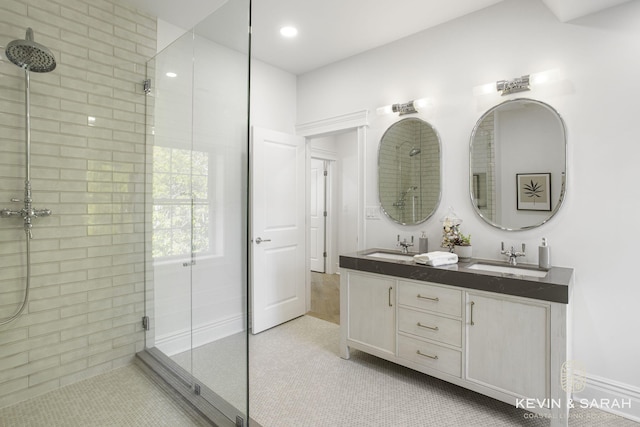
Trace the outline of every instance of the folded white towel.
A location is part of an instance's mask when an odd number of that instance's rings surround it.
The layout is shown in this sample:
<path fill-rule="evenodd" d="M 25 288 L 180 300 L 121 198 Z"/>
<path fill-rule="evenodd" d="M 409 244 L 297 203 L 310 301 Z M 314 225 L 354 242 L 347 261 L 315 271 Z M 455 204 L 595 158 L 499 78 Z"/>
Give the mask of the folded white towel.
<path fill-rule="evenodd" d="M 427 261 L 436 259 L 445 258 L 447 259 L 452 257 L 453 256 L 457 256 L 455 253 L 442 251 L 431 251 L 433 252 L 429 252 L 415 255 L 414 257 L 416 260 L 422 260 Z"/>
<path fill-rule="evenodd" d="M 414 261 L 417 263 L 433 266 L 440 266 L 445 265 L 454 264 L 458 262 L 458 254 L 448 252 L 440 251 L 431 252 L 422 254 L 418 254 L 414 256 Z"/>
<path fill-rule="evenodd" d="M 440 258 L 433 260 L 427 262 L 426 265 L 437 267 L 438 266 L 443 266 L 447 265 L 456 264 L 458 261 L 458 256 L 454 253 L 455 257 L 447 258 Z"/>

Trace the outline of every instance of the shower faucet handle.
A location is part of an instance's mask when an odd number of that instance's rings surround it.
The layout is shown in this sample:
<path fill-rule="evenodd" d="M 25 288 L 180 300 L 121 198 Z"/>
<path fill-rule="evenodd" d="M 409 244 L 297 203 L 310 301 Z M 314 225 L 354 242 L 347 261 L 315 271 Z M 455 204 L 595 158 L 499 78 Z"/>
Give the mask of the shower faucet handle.
<path fill-rule="evenodd" d="M 34 210 L 34 216 L 37 217 L 50 216 L 52 213 L 50 209 L 41 209 L 39 210 Z"/>
<path fill-rule="evenodd" d="M 14 216 L 20 216 L 22 212 L 18 211 L 14 211 L 9 209 L 3 209 L 1 210 L 0 211 L 0 217 L 3 218 L 8 218 Z"/>

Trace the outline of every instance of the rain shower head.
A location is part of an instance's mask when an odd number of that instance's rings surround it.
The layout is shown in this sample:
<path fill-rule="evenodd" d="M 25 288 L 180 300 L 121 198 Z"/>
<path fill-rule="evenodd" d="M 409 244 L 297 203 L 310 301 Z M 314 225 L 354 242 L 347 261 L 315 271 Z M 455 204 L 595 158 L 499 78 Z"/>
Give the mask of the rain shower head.
<path fill-rule="evenodd" d="M 410 152 L 409 151 L 409 156 L 412 157 L 416 155 L 421 153 L 421 149 L 419 148 L 414 148 L 416 147 L 412 148 Z"/>
<path fill-rule="evenodd" d="M 26 32 L 26 36 L 24 40 L 21 39 L 12 41 L 6 46 L 5 53 L 7 58 L 12 62 L 20 67 L 30 71 L 43 73 L 51 71 L 55 69 L 56 65 L 55 57 L 49 49 L 33 41 L 33 30 L 29 27 Z"/>

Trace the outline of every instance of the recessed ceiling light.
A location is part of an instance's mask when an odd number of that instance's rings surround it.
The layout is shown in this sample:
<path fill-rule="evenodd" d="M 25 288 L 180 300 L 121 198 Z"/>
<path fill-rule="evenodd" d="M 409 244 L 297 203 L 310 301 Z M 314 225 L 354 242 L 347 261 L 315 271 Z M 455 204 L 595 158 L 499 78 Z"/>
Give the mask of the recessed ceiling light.
<path fill-rule="evenodd" d="M 177 77 L 177 74 L 173 72 L 167 72 L 166 75 L 168 77 L 173 78 Z"/>
<path fill-rule="evenodd" d="M 298 32 L 298 31 L 295 27 L 289 26 L 285 26 L 280 29 L 280 34 L 284 37 L 291 38 L 296 36 Z"/>

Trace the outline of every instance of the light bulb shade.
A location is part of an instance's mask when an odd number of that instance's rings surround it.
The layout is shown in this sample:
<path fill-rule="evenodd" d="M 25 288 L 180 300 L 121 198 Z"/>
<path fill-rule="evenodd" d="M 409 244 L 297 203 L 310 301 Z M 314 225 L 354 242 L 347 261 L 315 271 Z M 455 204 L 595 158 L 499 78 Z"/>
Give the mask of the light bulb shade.
<path fill-rule="evenodd" d="M 379 115 L 392 114 L 393 112 L 393 107 L 392 105 L 388 105 L 386 106 L 380 107 L 376 109 L 376 113 Z"/>

